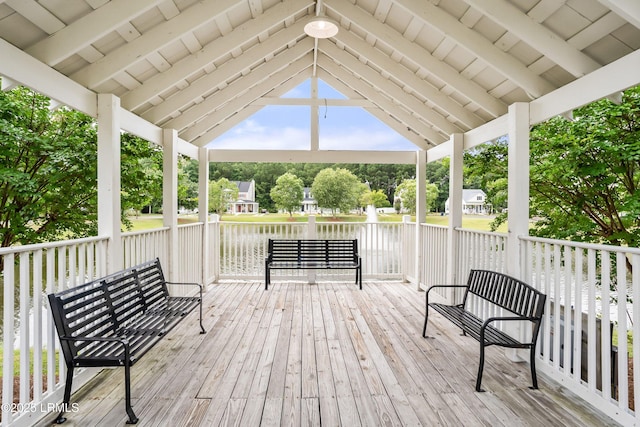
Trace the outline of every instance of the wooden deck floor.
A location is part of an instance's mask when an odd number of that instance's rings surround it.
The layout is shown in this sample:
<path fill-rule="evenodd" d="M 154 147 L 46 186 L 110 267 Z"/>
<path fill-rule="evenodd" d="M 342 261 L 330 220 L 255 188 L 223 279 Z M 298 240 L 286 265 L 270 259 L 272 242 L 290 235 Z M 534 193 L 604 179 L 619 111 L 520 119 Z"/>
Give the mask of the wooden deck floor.
<path fill-rule="evenodd" d="M 592 426 L 615 425 L 613 421 L 598 416 L 577 398 L 539 374 L 540 390 L 531 390 L 528 365 L 509 362 L 498 347 L 488 349 L 483 385 L 486 393 L 475 393 L 474 388 L 478 359 L 476 341 L 460 335 L 456 329 L 435 314 L 430 325 L 431 339 L 421 338 L 424 293 L 418 292 L 412 286 L 396 282 L 366 282 L 361 292 L 351 283 L 321 283 L 317 285 L 277 281 L 265 292 L 262 283 L 232 282 L 215 285 L 205 296 L 205 336 L 198 333 L 197 316 L 194 312 L 138 363 L 132 369 L 133 406 L 142 426 L 273 426 L 278 425 L 371 426 L 386 425 L 409 426 L 463 425 L 468 426 Z M 123 369 L 104 371 L 72 397 L 79 411 L 69 414 L 66 426 L 121 425 L 125 424 Z"/>

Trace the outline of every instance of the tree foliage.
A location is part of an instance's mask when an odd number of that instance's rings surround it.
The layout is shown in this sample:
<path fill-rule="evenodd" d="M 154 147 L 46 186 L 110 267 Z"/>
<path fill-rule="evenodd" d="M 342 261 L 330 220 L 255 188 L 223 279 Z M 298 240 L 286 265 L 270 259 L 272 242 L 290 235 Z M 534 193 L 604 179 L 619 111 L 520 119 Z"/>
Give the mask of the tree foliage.
<path fill-rule="evenodd" d="M 270 190 L 270 196 L 278 208 L 287 212 L 292 216 L 294 210 L 296 210 L 300 208 L 304 196 L 303 187 L 303 181 L 292 173 L 285 173 L 276 180 L 276 185 Z"/>
<path fill-rule="evenodd" d="M 209 184 L 209 212 L 223 213 L 227 210 L 229 203 L 237 200 L 239 192 L 237 185 L 225 178 L 221 178 L 216 181 L 211 181 Z"/>
<path fill-rule="evenodd" d="M 381 190 L 367 190 L 363 192 L 360 198 L 360 206 L 365 207 L 371 205 L 377 208 L 387 207 L 391 206 L 386 194 Z"/>
<path fill-rule="evenodd" d="M 532 128 L 530 138 L 530 212 L 534 222 L 530 234 L 551 238 L 637 247 L 640 242 L 640 199 L 638 191 L 640 176 L 640 86 L 625 91 L 620 105 L 604 99 L 574 110 L 572 122 L 559 116 Z M 482 177 L 487 184 L 485 190 L 494 206 L 506 205 L 507 142 L 503 139 L 479 147 L 469 154 L 466 162 L 471 173 Z"/>
<path fill-rule="evenodd" d="M 604 99 L 576 110 L 571 121 L 558 117 L 536 127 L 531 131 L 531 214 L 537 218 L 532 233 L 550 237 L 637 247 L 640 242 L 640 199 L 638 189 L 640 178 L 640 86 L 625 91 L 620 105 Z"/>
<path fill-rule="evenodd" d="M 2 247 L 95 235 L 97 231 L 97 137 L 95 120 L 85 114 L 63 107 L 51 110 L 49 98 L 22 87 L 18 87 L 8 91 L 0 91 L 0 236 Z M 126 227 L 126 217 L 123 213 L 128 209 L 139 209 L 162 195 L 162 154 L 158 148 L 139 138 L 123 133 L 121 148 L 121 218 Z"/>
<path fill-rule="evenodd" d="M 19 244 L 26 244 L 58 239 L 64 236 L 89 236 L 97 231 L 96 157 L 96 131 L 92 119 L 80 113 L 63 108 L 50 110 L 50 99 L 21 87 L 6 92 L 0 91 L 0 237 L 3 247 Z"/>
<path fill-rule="evenodd" d="M 405 179 L 398 187 L 394 196 L 401 201 L 401 206 L 412 215 L 416 215 L 417 203 L 416 179 Z M 429 212 L 435 207 L 439 193 L 438 186 L 432 183 L 427 182 L 425 185 L 425 197 L 426 211 Z"/>
<path fill-rule="evenodd" d="M 361 189 L 358 178 L 348 170 L 341 168 L 336 169 L 326 168 L 317 173 L 312 185 L 312 193 L 319 207 L 330 209 L 334 217 L 338 211 L 345 213 L 358 206 Z"/>

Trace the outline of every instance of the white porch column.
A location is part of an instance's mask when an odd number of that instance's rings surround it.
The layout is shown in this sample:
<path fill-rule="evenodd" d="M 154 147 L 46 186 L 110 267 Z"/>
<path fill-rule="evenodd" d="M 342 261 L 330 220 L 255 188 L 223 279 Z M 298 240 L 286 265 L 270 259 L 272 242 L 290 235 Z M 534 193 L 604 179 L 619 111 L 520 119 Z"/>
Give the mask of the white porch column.
<path fill-rule="evenodd" d="M 515 103 L 509 106 L 508 129 L 508 224 L 507 257 L 506 273 L 517 278 L 521 277 L 522 270 L 520 252 L 520 243 L 517 236 L 528 235 L 529 223 L 529 103 Z"/>
<path fill-rule="evenodd" d="M 317 104 L 313 103 L 310 109 L 311 116 L 310 117 L 310 151 L 319 151 L 319 109 Z M 318 78 L 315 76 L 311 78 L 311 99 L 318 99 Z"/>
<path fill-rule="evenodd" d="M 209 185 L 209 173 L 208 150 L 206 147 L 200 147 L 198 153 L 199 168 L 198 185 L 198 214 L 199 222 L 203 222 L 202 273 L 202 284 L 206 287 L 209 282 L 210 263 L 209 221 L 208 213 L 209 207 L 208 193 Z"/>
<path fill-rule="evenodd" d="M 506 273 L 520 279 L 523 272 L 520 241 L 517 236 L 528 235 L 529 219 L 529 103 L 515 103 L 509 106 L 508 115 L 508 225 L 507 248 Z M 505 354 L 511 361 L 526 361 L 528 352 L 515 349 L 506 349 Z M 507 329 L 514 336 L 519 336 L 525 332 L 521 330 L 521 324 Z"/>
<path fill-rule="evenodd" d="M 97 118 L 98 130 L 97 139 L 98 143 L 97 152 L 98 206 L 98 235 L 103 236 L 109 236 L 110 240 L 107 252 L 107 271 L 101 273 L 110 274 L 123 268 L 123 256 L 121 238 L 121 201 L 120 197 L 121 187 L 120 113 L 120 99 L 112 94 L 98 94 L 98 113 Z"/>
<path fill-rule="evenodd" d="M 177 158 L 178 154 L 177 150 L 178 140 L 177 131 L 173 129 L 163 129 L 163 225 L 170 228 L 169 233 L 169 239 L 167 251 L 168 256 L 167 267 L 162 267 L 166 270 L 167 280 L 172 281 L 178 281 L 177 275 L 179 270 L 178 266 L 179 258 L 177 219 L 178 215 L 177 210 L 177 184 L 178 176 Z"/>
<path fill-rule="evenodd" d="M 416 286 L 417 290 L 421 289 L 420 284 L 422 276 L 424 255 L 422 252 L 422 229 L 421 224 L 426 220 L 426 167 L 427 153 L 424 149 L 416 152 L 416 219 L 415 258 L 416 263 L 415 268 Z"/>
<path fill-rule="evenodd" d="M 457 277 L 458 261 L 459 257 L 458 252 L 458 233 L 456 229 L 462 227 L 462 206 L 463 172 L 464 134 L 452 134 L 450 137 L 451 146 L 449 176 L 449 216 L 447 242 L 447 262 L 446 271 L 447 282 L 450 284 L 458 283 L 460 278 Z M 448 303 L 455 303 L 455 296 L 452 292 L 448 297 Z"/>

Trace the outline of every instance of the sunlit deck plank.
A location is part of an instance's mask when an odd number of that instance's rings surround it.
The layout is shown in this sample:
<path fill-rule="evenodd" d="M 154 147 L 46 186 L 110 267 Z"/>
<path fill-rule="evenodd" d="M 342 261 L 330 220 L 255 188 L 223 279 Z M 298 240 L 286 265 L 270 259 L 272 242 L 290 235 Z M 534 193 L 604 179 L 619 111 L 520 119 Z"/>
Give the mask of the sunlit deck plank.
<path fill-rule="evenodd" d="M 529 390 L 529 365 L 513 363 L 504 357 L 502 349 L 488 348 L 483 385 L 487 393 L 475 393 L 474 388 L 478 357 L 478 344 L 435 315 L 430 319 L 428 340 L 421 337 L 424 295 L 408 285 L 397 282 L 367 282 L 361 292 L 352 283 L 324 282 L 314 285 L 292 282 L 274 283 L 267 292 L 259 282 L 230 282 L 216 285 L 206 293 L 204 323 L 208 333 L 200 336 L 195 313 L 186 319 L 132 369 L 133 406 L 142 426 L 283 425 L 477 425 L 514 426 L 551 425 L 584 426 L 616 425 L 612 421 L 601 417 L 581 401 L 541 375 L 540 390 Z M 79 404 L 79 412 L 69 414 L 68 425 L 123 425 L 126 420 L 124 412 L 122 369 L 114 369 L 100 374 L 71 399 Z"/>

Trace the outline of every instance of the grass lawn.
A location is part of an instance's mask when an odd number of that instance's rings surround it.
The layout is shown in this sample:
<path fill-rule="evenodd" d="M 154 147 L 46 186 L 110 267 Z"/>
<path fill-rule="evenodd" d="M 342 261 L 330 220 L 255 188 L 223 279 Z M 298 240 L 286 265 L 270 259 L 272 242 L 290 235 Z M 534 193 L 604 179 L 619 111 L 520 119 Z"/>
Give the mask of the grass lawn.
<path fill-rule="evenodd" d="M 221 220 L 229 222 L 308 222 L 308 216 L 304 215 L 294 215 L 291 217 L 287 214 L 271 214 L 264 214 L 222 215 Z M 145 215 L 132 216 L 130 219 L 133 225 L 132 231 L 138 231 L 161 228 L 162 226 L 162 217 L 159 215 Z M 463 228 L 482 231 L 490 231 L 490 223 L 494 218 L 490 216 L 463 215 Z M 366 215 L 354 215 L 340 215 L 335 218 L 330 216 L 316 216 L 316 222 L 366 222 Z M 435 215 L 428 215 L 426 219 L 427 224 L 446 226 L 448 225 L 448 216 Z M 378 214 L 378 222 L 401 222 L 403 215 L 393 214 Z M 197 222 L 197 215 L 181 215 L 178 220 L 179 224 L 185 224 Z M 508 227 L 504 224 L 496 231 L 501 232 L 506 232 Z"/>

